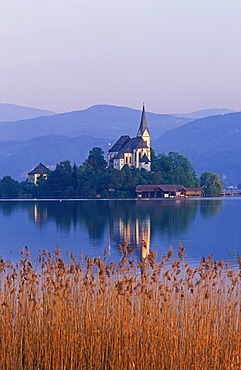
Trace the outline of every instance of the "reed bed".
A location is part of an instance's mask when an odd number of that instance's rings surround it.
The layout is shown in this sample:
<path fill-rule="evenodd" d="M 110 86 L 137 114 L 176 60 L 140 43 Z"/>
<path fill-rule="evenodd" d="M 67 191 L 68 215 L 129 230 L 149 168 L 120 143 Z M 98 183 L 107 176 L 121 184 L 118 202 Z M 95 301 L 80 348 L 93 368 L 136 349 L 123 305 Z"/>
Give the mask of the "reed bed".
<path fill-rule="evenodd" d="M 184 262 L 183 254 L 184 250 L 180 245 L 178 256 L 174 257 L 171 248 L 158 264 L 154 254 L 150 253 L 143 262 L 136 264 L 132 258 L 133 249 L 125 245 L 122 249 L 122 257 L 118 266 L 106 263 L 106 257 L 77 261 L 74 256 L 65 264 L 58 249 L 52 255 L 47 252 L 43 253 L 34 267 L 28 249 L 22 251 L 20 263 L 11 263 L 0 259 L 0 369 L 55 369 L 59 370 L 92 369 L 189 369 L 241 369 L 241 338 L 240 303 L 241 259 L 239 268 L 232 270 L 223 261 L 214 262 L 211 257 L 202 260 L 199 267 L 194 268 Z"/>

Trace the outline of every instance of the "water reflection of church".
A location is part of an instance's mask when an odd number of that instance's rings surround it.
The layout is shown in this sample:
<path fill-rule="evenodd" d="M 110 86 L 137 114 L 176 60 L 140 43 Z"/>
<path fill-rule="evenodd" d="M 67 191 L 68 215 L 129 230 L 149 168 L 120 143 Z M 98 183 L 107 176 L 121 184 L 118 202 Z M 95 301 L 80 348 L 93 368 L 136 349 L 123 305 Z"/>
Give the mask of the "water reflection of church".
<path fill-rule="evenodd" d="M 115 240 L 118 240 L 118 243 L 122 245 L 127 242 L 129 247 L 134 247 L 136 252 L 137 258 L 140 260 L 144 260 L 148 255 L 150 251 L 151 229 L 151 222 L 150 218 L 147 214 L 144 219 L 140 219 L 136 218 L 135 221 L 127 221 L 120 218 L 115 218 L 113 226 L 112 224 L 113 230 L 113 236 Z"/>

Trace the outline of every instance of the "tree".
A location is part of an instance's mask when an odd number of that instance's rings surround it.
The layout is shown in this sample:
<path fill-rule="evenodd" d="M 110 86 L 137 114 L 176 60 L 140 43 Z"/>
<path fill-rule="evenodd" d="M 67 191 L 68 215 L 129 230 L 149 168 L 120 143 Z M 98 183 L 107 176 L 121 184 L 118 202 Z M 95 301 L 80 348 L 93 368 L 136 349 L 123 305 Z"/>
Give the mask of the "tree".
<path fill-rule="evenodd" d="M 91 151 L 90 149 L 89 155 L 87 161 L 88 164 L 92 166 L 95 170 L 102 170 L 106 168 L 107 164 L 104 158 L 104 153 L 102 149 L 98 147 L 94 147 Z"/>
<path fill-rule="evenodd" d="M 65 197 L 70 197 L 74 195 L 74 188 L 72 168 L 69 160 L 65 160 L 65 161 L 58 163 L 55 170 L 51 172 L 46 181 L 42 181 L 39 183 L 38 190 L 39 195 L 42 196 Z"/>
<path fill-rule="evenodd" d="M 78 187 L 78 178 L 77 174 L 78 170 L 75 162 L 74 164 L 72 174 L 72 183 L 74 191 L 76 192 Z"/>
<path fill-rule="evenodd" d="M 0 196 L 3 198 L 14 198 L 18 197 L 19 191 L 19 185 L 18 181 L 16 181 L 9 176 L 4 176 L 0 182 Z"/>
<path fill-rule="evenodd" d="M 209 172 L 205 172 L 201 175 L 200 179 L 200 183 L 201 187 L 203 187 L 205 196 L 206 195 L 209 195 L 220 196 L 222 189 L 223 184 L 218 175 L 214 173 Z"/>
<path fill-rule="evenodd" d="M 163 154 L 159 154 L 155 162 L 155 173 L 158 173 L 164 184 L 180 184 L 186 187 L 199 187 L 199 181 L 197 177 L 194 169 L 192 165 L 187 158 L 183 156 L 176 152 L 169 152 L 168 155 Z"/>
<path fill-rule="evenodd" d="M 95 171 L 93 167 L 87 162 L 89 161 L 85 161 L 83 165 L 80 168 L 78 176 L 78 182 L 79 186 L 78 187 L 78 194 L 82 197 L 95 197 L 97 194 L 97 171 Z"/>
<path fill-rule="evenodd" d="M 153 148 L 151 148 L 151 171 L 157 172 L 159 170 L 158 165 L 158 157 L 157 157 Z"/>
<path fill-rule="evenodd" d="M 123 184 L 123 172 L 120 171 L 116 169 L 114 169 L 110 171 L 109 189 L 111 193 L 114 192 L 118 193 L 118 192 L 122 190 Z"/>

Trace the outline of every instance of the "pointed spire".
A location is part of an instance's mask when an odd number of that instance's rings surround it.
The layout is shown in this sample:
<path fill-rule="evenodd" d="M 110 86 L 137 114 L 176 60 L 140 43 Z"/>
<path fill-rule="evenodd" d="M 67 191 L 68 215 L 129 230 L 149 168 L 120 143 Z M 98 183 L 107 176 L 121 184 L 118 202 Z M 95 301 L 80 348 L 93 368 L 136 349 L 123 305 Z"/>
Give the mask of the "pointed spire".
<path fill-rule="evenodd" d="M 149 131 L 148 130 L 146 117 L 144 104 L 143 102 L 143 106 L 141 120 L 140 125 L 137 133 L 137 137 L 142 136 L 145 130 Z"/>

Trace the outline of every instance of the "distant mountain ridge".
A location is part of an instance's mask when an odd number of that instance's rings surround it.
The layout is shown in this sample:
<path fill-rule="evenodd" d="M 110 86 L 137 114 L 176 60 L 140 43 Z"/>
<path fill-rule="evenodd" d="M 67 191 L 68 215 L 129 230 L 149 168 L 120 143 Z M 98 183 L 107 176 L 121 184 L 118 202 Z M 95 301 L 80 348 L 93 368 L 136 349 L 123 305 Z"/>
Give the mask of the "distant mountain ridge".
<path fill-rule="evenodd" d="M 174 116 L 179 117 L 184 117 L 189 118 L 193 120 L 195 119 L 199 119 L 216 115 L 222 115 L 230 113 L 234 113 L 235 111 L 231 109 L 225 108 L 212 108 L 210 109 L 206 109 L 192 112 L 184 114 L 173 114 Z"/>
<path fill-rule="evenodd" d="M 6 104 L 0 103 L 0 122 L 12 122 L 25 119 L 29 119 L 41 116 L 48 116 L 56 114 L 56 113 L 46 110 L 39 109 L 30 107 L 26 107 L 12 104 Z"/>
<path fill-rule="evenodd" d="M 68 159 L 80 165 L 86 158 L 92 146 L 99 146 L 107 153 L 109 143 L 112 143 L 122 135 L 136 136 L 141 116 L 141 111 L 125 107 L 120 107 L 108 105 L 97 105 L 83 110 L 28 119 L 15 122 L 0 123 L 0 177 L 9 174 L 18 180 L 40 162 L 52 166 L 63 160 Z M 241 181 L 241 113 L 231 113 L 223 115 L 224 109 L 221 115 L 207 117 L 195 120 L 189 118 L 163 114 L 146 113 L 149 128 L 151 135 L 151 144 L 157 154 L 162 152 L 177 151 L 187 157 L 195 167 L 198 175 L 205 171 L 210 171 L 218 173 L 225 180 L 225 184 L 236 184 Z M 209 109 L 201 114 L 211 113 Z"/>
<path fill-rule="evenodd" d="M 120 136 L 124 134 L 135 136 L 137 132 L 140 123 L 141 111 L 125 107 L 120 107 L 108 105 L 96 105 L 81 111 L 76 111 L 59 114 L 52 116 L 46 116 L 4 124 L 0 124 L 0 140 L 27 140 L 44 135 L 64 135 L 74 137 L 84 135 L 88 135 L 94 137 L 108 137 L 112 140 L 116 140 Z M 166 131 L 174 128 L 191 121 L 190 119 L 181 117 L 175 117 L 171 115 L 157 114 L 147 112 L 148 125 L 153 137 L 157 137 Z"/>
<path fill-rule="evenodd" d="M 193 121 L 181 127 L 177 128 L 165 133 L 152 143 L 157 153 L 163 152 L 176 151 L 190 159 L 199 175 L 204 171 L 209 171 L 217 173 L 221 176 L 226 185 L 235 185 L 241 182 L 241 112 L 208 117 Z"/>

